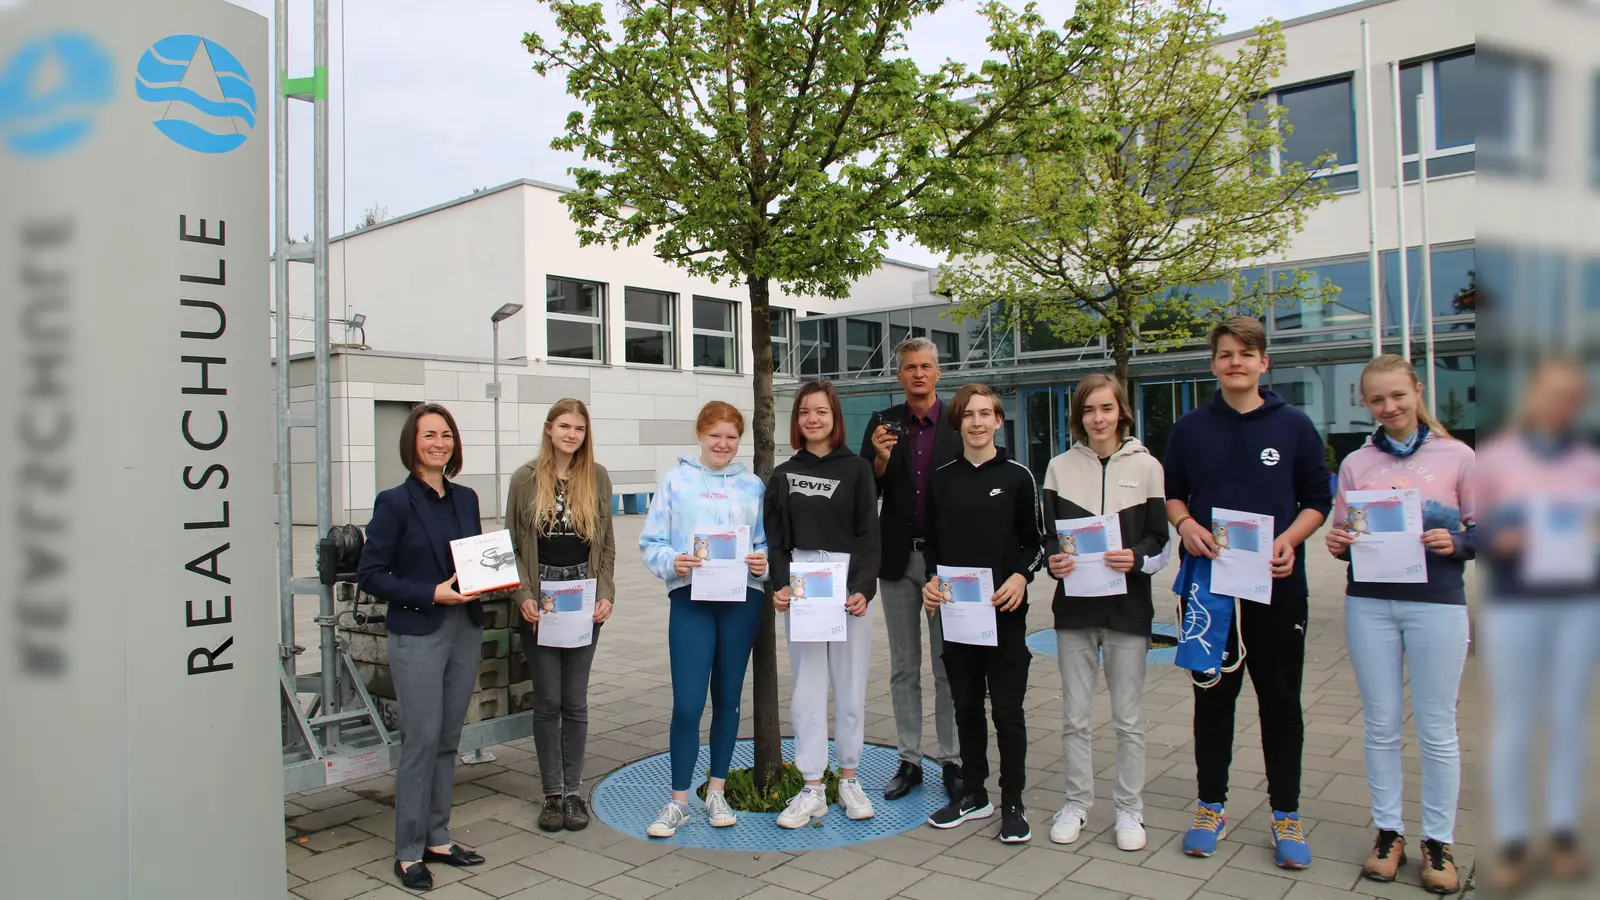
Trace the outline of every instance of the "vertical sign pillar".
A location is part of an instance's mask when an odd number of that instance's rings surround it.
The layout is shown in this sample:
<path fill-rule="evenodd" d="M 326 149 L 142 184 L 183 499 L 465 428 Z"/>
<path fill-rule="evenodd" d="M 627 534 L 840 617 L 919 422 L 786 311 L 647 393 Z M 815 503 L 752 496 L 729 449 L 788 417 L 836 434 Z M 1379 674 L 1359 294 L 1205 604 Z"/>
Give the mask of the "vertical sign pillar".
<path fill-rule="evenodd" d="M 0 391 L 14 438 L 3 475 L 5 608 L 0 610 L 0 764 L 6 825 L 0 835 L 7 896 L 125 898 L 184 897 L 281 898 L 285 889 L 272 491 L 273 415 L 268 326 L 270 105 L 275 92 L 264 18 L 223 0 L 143 0 L 137 3 L 33 0 L 0 13 L 0 291 L 4 291 Z"/>

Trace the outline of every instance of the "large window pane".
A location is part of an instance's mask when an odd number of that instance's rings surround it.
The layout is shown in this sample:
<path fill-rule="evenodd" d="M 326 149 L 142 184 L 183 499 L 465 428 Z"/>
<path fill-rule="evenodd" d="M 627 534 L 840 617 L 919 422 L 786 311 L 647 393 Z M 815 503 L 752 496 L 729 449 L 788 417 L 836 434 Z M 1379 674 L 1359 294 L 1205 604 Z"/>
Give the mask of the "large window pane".
<path fill-rule="evenodd" d="M 670 332 L 657 330 L 629 327 L 625 328 L 625 358 L 627 363 L 649 365 L 671 365 L 672 361 Z"/>
<path fill-rule="evenodd" d="M 1544 149 L 1546 145 L 1548 88 L 1546 67 L 1540 62 L 1489 51 L 1481 52 L 1476 62 L 1477 149 L 1485 169 L 1506 174 L 1539 175 L 1543 170 Z"/>
<path fill-rule="evenodd" d="M 601 286 L 596 283 L 553 277 L 547 277 L 547 312 L 553 313 L 596 317 L 599 313 Z"/>
<path fill-rule="evenodd" d="M 883 368 L 882 337 L 882 323 L 868 320 L 846 319 L 846 368 L 851 372 L 866 375 L 875 374 Z"/>
<path fill-rule="evenodd" d="M 693 340 L 694 363 L 697 368 L 725 369 L 733 370 L 733 340 L 728 337 L 718 337 L 695 333 Z"/>
<path fill-rule="evenodd" d="M 769 317 L 774 371 L 780 374 L 792 374 L 794 366 L 792 335 L 793 310 L 769 307 Z"/>
<path fill-rule="evenodd" d="M 697 297 L 694 299 L 693 316 L 693 328 L 702 330 L 726 332 L 733 332 L 733 308 L 731 302 Z"/>
<path fill-rule="evenodd" d="M 1439 356 L 1430 388 L 1434 399 L 1436 416 L 1445 429 L 1458 438 L 1470 441 L 1475 437 L 1477 421 L 1477 376 L 1475 356 Z M 1429 376 L 1419 369 L 1419 375 L 1426 380 Z"/>
<path fill-rule="evenodd" d="M 1350 78 L 1279 91 L 1279 104 L 1287 108 L 1283 119 L 1290 127 L 1290 133 L 1285 137 L 1281 157 L 1285 163 L 1299 162 L 1309 167 L 1320 157 L 1329 152 L 1336 154 L 1332 165 L 1356 163 L 1355 121 Z"/>
<path fill-rule="evenodd" d="M 548 319 L 547 324 L 548 354 L 552 357 L 601 361 L 601 327 L 597 324 L 555 319 Z"/>
<path fill-rule="evenodd" d="M 1434 317 L 1474 314 L 1471 292 L 1474 287 L 1475 252 L 1472 247 L 1461 248 L 1434 249 L 1431 254 L 1431 273 Z M 1399 270 L 1397 252 L 1388 251 L 1383 254 L 1384 316 L 1388 335 L 1397 335 L 1400 321 Z M 1407 252 L 1407 279 L 1411 321 L 1414 332 L 1425 319 L 1421 297 L 1421 248 L 1410 248 Z M 1452 323 L 1449 327 L 1439 326 L 1438 330 L 1460 330 L 1473 328 L 1472 323 Z"/>
<path fill-rule="evenodd" d="M 836 343 L 838 319 L 801 319 L 797 325 L 801 346 L 800 370 L 802 375 L 819 376 L 836 374 L 839 369 Z"/>
<path fill-rule="evenodd" d="M 1341 458 L 1359 447 L 1375 426 L 1358 388 L 1363 362 L 1295 367 L 1270 368 L 1266 380 L 1270 388 L 1306 413 L 1325 442 L 1333 445 L 1336 455 Z"/>
<path fill-rule="evenodd" d="M 1371 294 L 1368 261 L 1362 260 L 1300 268 L 1308 274 L 1306 299 L 1283 298 L 1277 302 L 1273 319 L 1274 339 L 1286 341 L 1343 339 L 1370 336 Z M 1279 287 L 1286 287 L 1294 281 L 1292 271 L 1281 271 L 1276 274 Z M 1295 333 L 1314 329 L 1339 329 L 1302 337 Z M 1337 296 L 1324 288 L 1328 286 L 1338 287 Z"/>
<path fill-rule="evenodd" d="M 953 332 L 936 330 L 931 333 L 930 338 L 935 344 L 938 349 L 938 357 L 942 366 L 954 366 L 960 363 L 959 342 L 959 335 Z"/>
<path fill-rule="evenodd" d="M 1441 58 L 1435 62 L 1435 143 L 1440 149 L 1474 144 L 1476 139 L 1476 76 L 1475 55 L 1472 50 L 1463 53 Z"/>
<path fill-rule="evenodd" d="M 672 315 L 673 295 L 666 293 L 635 288 L 627 288 L 625 292 L 625 317 L 627 321 L 633 323 L 669 326 L 673 324 Z"/>

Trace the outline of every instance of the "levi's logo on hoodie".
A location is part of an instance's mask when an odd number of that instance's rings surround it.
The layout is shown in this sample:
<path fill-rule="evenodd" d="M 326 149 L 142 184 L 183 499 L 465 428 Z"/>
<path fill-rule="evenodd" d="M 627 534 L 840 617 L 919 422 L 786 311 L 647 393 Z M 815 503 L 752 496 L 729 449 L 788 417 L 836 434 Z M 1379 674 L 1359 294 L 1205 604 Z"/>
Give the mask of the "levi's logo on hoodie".
<path fill-rule="evenodd" d="M 831 499 L 840 482 L 836 479 L 821 478 L 788 473 L 791 493 L 821 497 Z"/>

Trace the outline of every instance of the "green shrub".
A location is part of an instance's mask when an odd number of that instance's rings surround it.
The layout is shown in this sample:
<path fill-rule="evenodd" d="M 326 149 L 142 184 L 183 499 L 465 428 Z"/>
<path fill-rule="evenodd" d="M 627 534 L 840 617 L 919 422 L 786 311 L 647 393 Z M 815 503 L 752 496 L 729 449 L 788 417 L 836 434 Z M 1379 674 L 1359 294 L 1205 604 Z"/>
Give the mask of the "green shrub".
<path fill-rule="evenodd" d="M 781 812 L 792 798 L 805 786 L 805 780 L 797 768 L 791 763 L 786 762 L 782 766 L 774 782 L 764 794 L 756 789 L 752 769 L 735 769 L 730 771 L 725 787 L 725 794 L 730 804 L 735 810 L 747 812 Z M 838 803 L 838 774 L 830 769 L 825 771 L 822 782 L 826 790 L 829 805 Z M 704 799 L 707 785 L 702 784 L 697 791 L 699 798 Z"/>

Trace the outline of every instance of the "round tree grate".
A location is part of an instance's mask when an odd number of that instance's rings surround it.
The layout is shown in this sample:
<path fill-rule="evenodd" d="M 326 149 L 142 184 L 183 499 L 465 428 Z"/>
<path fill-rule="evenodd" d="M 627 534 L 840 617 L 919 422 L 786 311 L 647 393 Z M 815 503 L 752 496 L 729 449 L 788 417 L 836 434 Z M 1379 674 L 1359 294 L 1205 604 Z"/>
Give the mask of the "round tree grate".
<path fill-rule="evenodd" d="M 900 834 L 925 825 L 928 816 L 946 802 L 939 764 L 923 760 L 924 784 L 897 801 L 884 801 L 881 790 L 899 768 L 900 757 L 897 749 L 867 743 L 857 774 L 874 808 L 873 818 L 852 822 L 836 803 L 816 826 L 790 830 L 777 827 L 777 813 L 738 812 L 738 824 L 725 828 L 710 828 L 696 794 L 709 766 L 709 747 L 701 745 L 695 765 L 696 777 L 690 793 L 691 820 L 670 839 L 650 839 L 645 832 L 670 796 L 670 758 L 665 752 L 632 762 L 601 778 L 591 795 L 592 810 L 599 819 L 623 834 L 651 841 L 708 849 L 752 851 L 803 851 L 843 846 Z M 732 762 L 733 769 L 749 767 L 753 762 L 753 742 L 741 739 L 736 745 Z M 783 739 L 784 759 L 793 759 L 793 740 Z M 830 740 L 830 767 L 838 768 Z"/>
<path fill-rule="evenodd" d="M 1164 623 L 1154 623 L 1152 645 L 1147 654 L 1147 664 L 1175 664 L 1177 633 L 1175 626 Z M 1057 647 L 1055 631 L 1050 628 L 1029 633 L 1026 640 L 1027 645 L 1034 653 L 1053 658 L 1057 658 Z"/>

